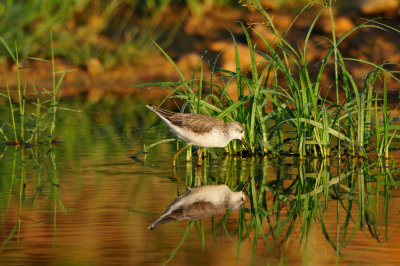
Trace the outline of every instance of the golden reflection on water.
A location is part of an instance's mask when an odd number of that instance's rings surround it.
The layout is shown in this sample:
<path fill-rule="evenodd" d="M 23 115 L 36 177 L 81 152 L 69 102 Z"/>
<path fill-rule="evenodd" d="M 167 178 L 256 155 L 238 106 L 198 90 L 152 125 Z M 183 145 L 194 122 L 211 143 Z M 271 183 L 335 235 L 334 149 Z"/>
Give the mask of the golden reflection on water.
<path fill-rule="evenodd" d="M 2 163 L 10 167 L 1 169 L 2 183 L 1 190 L 0 231 L 2 250 L 0 257 L 0 265 L 24 264 L 75 265 L 109 264 L 126 265 L 158 265 L 168 260 L 173 252 L 179 245 L 190 221 L 171 222 L 149 232 L 147 228 L 177 195 L 177 189 L 182 193 L 185 189 L 184 185 L 176 181 L 171 164 L 171 145 L 163 145 L 154 153 L 149 153 L 142 164 L 128 158 L 138 147 L 115 151 L 109 155 L 89 153 L 75 161 L 56 148 L 44 154 L 43 163 L 39 166 L 25 150 L 24 179 L 22 184 L 20 148 L 7 150 L 7 160 Z M 315 218 L 307 234 L 307 242 L 303 236 L 301 245 L 303 214 L 300 210 L 291 235 L 286 238 L 284 233 L 276 235 L 283 242 L 278 245 L 271 232 L 277 221 L 272 214 L 268 223 L 264 217 L 262 227 L 265 241 L 260 230 L 255 241 L 254 230 L 243 239 L 238 249 L 239 211 L 232 211 L 225 223 L 219 224 L 224 215 L 203 219 L 204 244 L 199 230 L 200 222 L 196 222 L 183 244 L 176 252 L 171 261 L 172 265 L 200 264 L 205 265 L 274 265 L 278 263 L 319 265 L 344 264 L 394 264 L 400 260 L 400 236 L 398 232 L 400 222 L 398 193 L 394 192 L 388 202 L 387 228 L 389 240 L 385 240 L 384 197 L 373 198 L 374 209 L 378 203 L 375 223 L 380 242 L 372 237 L 368 227 L 358 228 L 339 255 L 327 240 L 320 225 Z M 225 183 L 238 190 L 249 175 L 256 174 L 253 185 L 272 184 L 270 188 L 288 189 L 298 178 L 322 178 L 328 175 L 330 182 L 339 176 L 337 166 L 322 168 L 299 165 L 293 158 L 279 159 L 226 157 L 217 159 L 206 159 L 200 172 L 193 164 L 178 163 L 177 175 L 189 185 Z M 321 212 L 327 233 L 335 243 L 344 230 L 346 212 L 331 192 L 327 204 L 327 209 Z M 354 203 L 351 212 L 351 217 L 347 230 L 352 233 L 359 212 L 358 205 Z M 280 209 L 280 223 L 290 213 L 290 202 L 285 202 Z M 247 224 L 251 219 L 251 199 L 246 198 L 244 219 Z M 267 206 L 272 207 L 274 199 L 270 191 L 262 191 Z M 14 151 L 19 154 L 16 159 L 17 167 L 13 170 Z M 282 232 L 289 230 L 287 225 L 282 227 Z M 317 200 L 323 206 L 323 197 Z"/>

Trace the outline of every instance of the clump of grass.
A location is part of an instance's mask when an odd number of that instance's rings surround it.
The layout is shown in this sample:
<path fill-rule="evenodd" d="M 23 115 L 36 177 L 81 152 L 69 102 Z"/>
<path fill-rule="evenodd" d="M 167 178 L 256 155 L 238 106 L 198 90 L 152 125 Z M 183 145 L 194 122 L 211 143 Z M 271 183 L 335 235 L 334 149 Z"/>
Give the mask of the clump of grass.
<path fill-rule="evenodd" d="M 32 89 L 36 99 L 36 102 L 27 102 L 27 84 L 22 85 L 22 76 L 23 66 L 20 64 L 18 47 L 15 43 L 15 51 L 12 50 L 2 37 L 0 37 L 1 42 L 16 65 L 17 71 L 17 86 L 16 90 L 17 96 L 17 104 L 13 103 L 11 95 L 13 91 L 8 84 L 7 78 L 5 78 L 6 89 L 7 93 L 1 93 L 0 95 L 8 99 L 10 116 L 10 122 L 4 122 L 0 132 L 7 145 L 37 145 L 46 142 L 52 143 L 56 142 L 55 134 L 56 122 L 56 116 L 59 105 L 61 93 L 59 92 L 61 84 L 68 70 L 60 72 L 56 72 L 55 66 L 53 42 L 51 34 L 51 61 L 37 58 L 29 58 L 34 60 L 38 60 L 51 63 L 52 67 L 52 86 L 51 90 L 44 88 L 39 91 L 31 80 Z M 42 95 L 45 95 L 50 99 L 42 100 Z M 60 78 L 56 76 L 60 74 Z"/>
<path fill-rule="evenodd" d="M 258 0 L 251 2 L 264 17 L 269 30 L 275 37 L 275 46 L 266 40 L 262 34 L 254 31 L 264 43 L 267 48 L 264 52 L 256 50 L 247 28 L 242 25 L 247 42 L 251 60 L 250 71 L 241 68 L 239 55 L 234 36 L 236 68 L 235 72 L 213 66 L 209 81 L 204 78 L 200 59 L 192 79 L 186 80 L 178 68 L 164 50 L 156 45 L 174 66 L 181 77 L 180 82 L 162 82 L 139 85 L 143 86 L 158 86 L 172 91 L 164 100 L 176 98 L 184 102 L 181 111 L 211 115 L 227 121 L 235 120 L 245 124 L 247 141 L 253 151 L 263 154 L 270 152 L 278 155 L 293 154 L 303 158 L 310 156 L 326 158 L 334 155 L 338 157 L 347 156 L 356 156 L 367 157 L 368 147 L 372 147 L 378 156 L 389 157 L 389 147 L 393 139 L 398 137 L 395 131 L 398 127 L 391 124 L 398 117 L 388 117 L 388 113 L 386 82 L 387 78 L 399 81 L 396 71 L 390 70 L 387 63 L 378 65 L 371 62 L 355 58 L 344 58 L 339 45 L 354 32 L 366 28 L 384 30 L 400 31 L 375 20 L 368 20 L 340 36 L 336 36 L 331 0 L 312 2 L 305 6 L 285 32 L 281 34 L 275 27 L 270 15 L 262 8 Z M 308 59 L 310 37 L 316 24 L 323 12 L 328 12 L 332 30 L 332 36 L 326 36 L 328 48 L 317 68 Z M 319 5 L 319 11 L 310 25 L 301 47 L 294 46 L 285 38 L 293 25 L 308 8 Z M 349 62 L 355 62 L 373 67 L 360 83 L 352 76 L 347 66 Z M 335 89 L 335 101 L 330 101 L 321 94 L 321 83 L 330 82 L 322 79 L 324 73 L 333 74 L 334 80 L 332 85 Z M 236 82 L 238 100 L 234 101 L 227 92 L 227 87 L 231 82 Z M 236 143 L 231 143 L 227 151 L 236 154 L 239 150 Z M 383 116 L 383 122 L 372 127 L 374 117 Z M 383 99 L 373 92 L 383 86 Z M 262 61 L 256 61 L 256 54 L 262 55 Z M 268 114 L 266 106 L 272 106 L 273 111 Z M 200 78 L 194 78 L 197 71 L 200 71 Z M 346 96 L 343 100 L 340 96 L 342 90 Z"/>

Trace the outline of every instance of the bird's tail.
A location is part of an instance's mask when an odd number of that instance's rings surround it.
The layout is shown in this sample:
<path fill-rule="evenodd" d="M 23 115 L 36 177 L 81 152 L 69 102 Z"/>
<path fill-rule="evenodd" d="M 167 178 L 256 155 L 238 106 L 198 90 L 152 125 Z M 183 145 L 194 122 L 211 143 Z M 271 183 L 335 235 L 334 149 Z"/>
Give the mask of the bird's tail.
<path fill-rule="evenodd" d="M 165 215 L 167 216 L 162 216 L 159 218 L 149 226 L 147 228 L 148 230 L 152 230 L 165 223 L 171 221 L 176 220 L 176 218 L 169 215 Z"/>
<path fill-rule="evenodd" d="M 151 104 L 145 106 L 147 107 L 147 108 L 151 110 L 158 115 L 158 116 L 167 118 L 170 117 L 176 113 L 169 111 L 168 111 L 157 107 Z"/>

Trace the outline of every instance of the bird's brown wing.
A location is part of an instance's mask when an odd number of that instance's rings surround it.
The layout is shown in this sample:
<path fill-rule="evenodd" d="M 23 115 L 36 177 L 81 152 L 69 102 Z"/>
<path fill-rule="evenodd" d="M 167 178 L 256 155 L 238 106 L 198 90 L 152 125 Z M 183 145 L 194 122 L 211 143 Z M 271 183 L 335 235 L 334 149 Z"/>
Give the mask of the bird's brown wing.
<path fill-rule="evenodd" d="M 164 118 L 170 122 L 174 125 L 181 127 L 186 128 L 198 134 L 201 133 L 206 133 L 210 131 L 215 127 L 223 127 L 224 123 L 222 120 L 209 116 L 199 114 L 195 114 L 179 113 L 168 111 L 157 107 L 150 104 L 151 105 L 147 105 L 148 108 Z"/>
<path fill-rule="evenodd" d="M 186 128 L 198 134 L 201 133 L 206 133 L 210 131 L 215 127 L 222 127 L 224 126 L 224 122 L 219 119 L 212 117 L 199 114 L 193 114 L 175 113 L 173 116 L 169 117 L 169 121 L 170 120 L 172 124 L 182 127 Z"/>

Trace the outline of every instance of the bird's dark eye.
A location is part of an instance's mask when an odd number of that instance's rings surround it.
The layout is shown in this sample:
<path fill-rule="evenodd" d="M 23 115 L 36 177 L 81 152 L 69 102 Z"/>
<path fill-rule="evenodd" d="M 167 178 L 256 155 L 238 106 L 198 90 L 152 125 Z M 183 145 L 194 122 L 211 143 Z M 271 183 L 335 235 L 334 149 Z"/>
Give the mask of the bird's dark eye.
<path fill-rule="evenodd" d="M 240 133 L 243 133 L 243 130 L 241 128 Z"/>
<path fill-rule="evenodd" d="M 241 201 L 243 202 L 245 200 L 242 196 Z"/>

